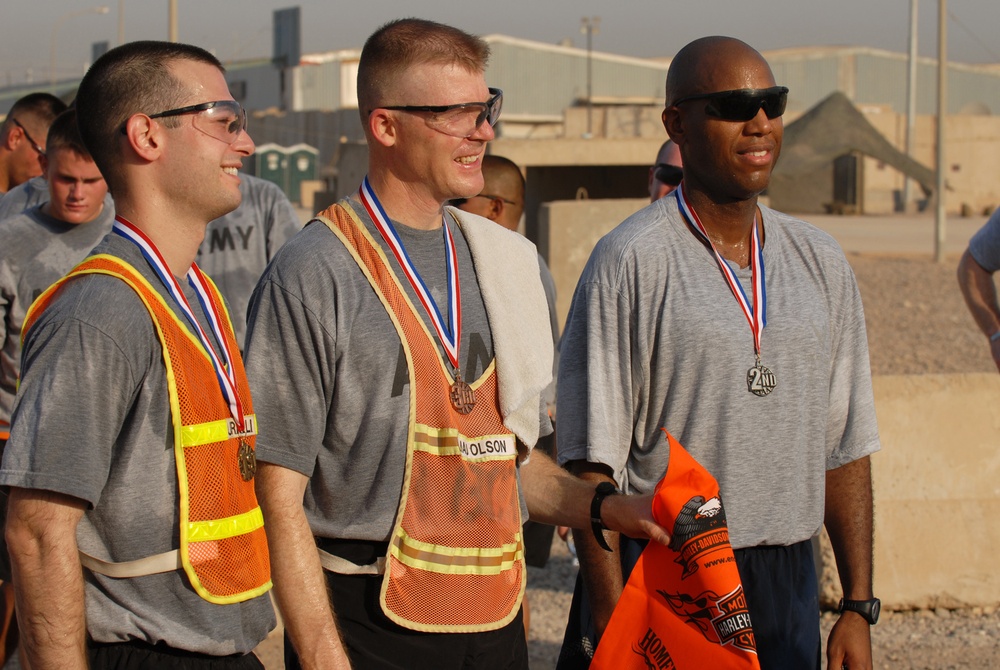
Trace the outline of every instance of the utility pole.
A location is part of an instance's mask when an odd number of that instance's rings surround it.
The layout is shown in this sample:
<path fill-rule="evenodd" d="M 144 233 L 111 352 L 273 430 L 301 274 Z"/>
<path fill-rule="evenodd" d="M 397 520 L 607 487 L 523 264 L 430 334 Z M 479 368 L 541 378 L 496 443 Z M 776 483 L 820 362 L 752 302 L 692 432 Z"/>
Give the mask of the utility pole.
<path fill-rule="evenodd" d="M 915 138 L 916 90 L 917 68 L 918 12 L 918 0 L 910 0 L 910 20 L 907 103 L 905 151 L 908 157 L 913 158 Z M 903 178 L 902 201 L 902 206 L 904 213 L 910 206 L 910 186 L 911 180 L 904 174 Z"/>
<path fill-rule="evenodd" d="M 945 231 L 946 221 L 945 196 L 946 181 L 945 179 L 946 165 L 944 129 L 947 111 L 947 0 L 939 0 L 938 33 L 938 72 L 936 148 L 937 158 L 937 204 L 935 222 L 935 261 L 941 263 L 944 259 Z"/>
<path fill-rule="evenodd" d="M 168 0 L 168 22 L 169 26 L 168 41 L 175 43 L 179 41 L 178 36 L 177 5 L 177 0 Z"/>
<path fill-rule="evenodd" d="M 593 35 L 598 34 L 599 30 L 600 17 L 582 17 L 581 33 L 586 35 L 587 39 L 587 78 L 586 82 L 587 92 L 587 129 L 586 138 L 593 138 L 592 111 L 592 45 Z"/>

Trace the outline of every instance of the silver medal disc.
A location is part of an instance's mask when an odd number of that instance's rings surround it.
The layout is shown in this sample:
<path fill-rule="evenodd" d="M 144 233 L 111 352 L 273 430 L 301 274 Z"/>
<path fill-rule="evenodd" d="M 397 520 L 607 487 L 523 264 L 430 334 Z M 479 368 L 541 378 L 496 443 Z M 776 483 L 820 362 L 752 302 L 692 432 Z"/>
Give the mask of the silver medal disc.
<path fill-rule="evenodd" d="M 747 381 L 748 391 L 758 396 L 766 396 L 775 388 L 776 384 L 775 376 L 770 369 L 757 362 L 754 366 L 749 369 L 747 373 Z"/>

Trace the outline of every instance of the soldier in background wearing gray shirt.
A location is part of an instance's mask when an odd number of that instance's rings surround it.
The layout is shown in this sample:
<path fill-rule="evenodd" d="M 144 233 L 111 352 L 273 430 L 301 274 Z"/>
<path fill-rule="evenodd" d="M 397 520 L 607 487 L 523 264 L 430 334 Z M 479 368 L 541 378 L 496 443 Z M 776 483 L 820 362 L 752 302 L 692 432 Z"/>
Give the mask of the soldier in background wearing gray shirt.
<path fill-rule="evenodd" d="M 0 332 L 0 431 L 9 427 L 10 414 L 20 369 L 21 330 L 26 310 L 41 293 L 83 259 L 111 227 L 115 213 L 104 206 L 107 184 L 78 135 L 75 111 L 71 109 L 56 119 L 48 134 L 46 155 L 43 159 L 48 193 L 43 204 L 3 222 L 4 243 L 0 249 L 0 311 L 3 317 Z"/>
<path fill-rule="evenodd" d="M 877 603 L 872 596 L 872 499 L 869 455 L 879 448 L 862 307 L 854 276 L 841 250 L 825 232 L 757 203 L 780 152 L 786 89 L 776 86 L 769 66 L 759 53 L 737 39 L 714 37 L 694 41 L 679 52 L 669 67 L 663 123 L 683 156 L 683 180 L 677 190 L 633 215 L 598 243 L 576 289 L 564 335 L 559 376 L 559 460 L 587 479 L 612 482 L 628 492 L 649 492 L 663 476 L 669 457 L 659 428 L 666 428 L 718 480 L 755 634 L 762 669 L 820 668 L 819 604 L 810 541 L 825 522 L 834 546 L 848 609 L 834 626 L 828 645 L 829 667 L 871 668 L 870 623 L 877 618 Z M 612 552 L 603 551 L 589 529 L 574 531 L 589 608 L 582 606 L 578 587 L 558 668 L 583 668 L 605 627 L 640 547 L 611 537 Z"/>
<path fill-rule="evenodd" d="M 199 267 L 210 275 L 228 302 L 237 340 L 243 349 L 245 338 L 247 309 L 253 289 L 268 263 L 280 247 L 303 226 L 285 193 L 274 183 L 251 175 L 240 174 L 241 205 L 235 210 L 209 223 L 204 240 L 199 249 L 197 260 Z"/>
<path fill-rule="evenodd" d="M 969 310 L 983 334 L 988 337 L 992 358 L 1000 370 L 1000 308 L 993 276 L 1000 268 L 1000 208 L 997 208 L 983 226 L 972 238 L 960 261 L 958 269 L 958 282 Z"/>

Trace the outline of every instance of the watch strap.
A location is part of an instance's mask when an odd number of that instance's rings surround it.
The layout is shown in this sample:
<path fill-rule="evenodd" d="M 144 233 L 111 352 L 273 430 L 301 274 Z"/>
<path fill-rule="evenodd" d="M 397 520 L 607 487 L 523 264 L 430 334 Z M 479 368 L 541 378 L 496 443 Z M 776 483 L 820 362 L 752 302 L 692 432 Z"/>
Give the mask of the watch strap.
<path fill-rule="evenodd" d="M 601 507 L 604 500 L 607 496 L 616 494 L 618 491 L 614 484 L 607 482 L 601 482 L 595 489 L 595 493 L 592 500 L 590 513 L 592 531 L 599 546 L 606 551 L 611 552 L 612 550 L 607 542 L 603 532 L 606 527 L 603 522 L 601 515 Z"/>
<path fill-rule="evenodd" d="M 851 611 L 857 613 L 867 620 L 870 625 L 875 625 L 878 620 L 880 612 L 880 601 L 877 597 L 867 600 L 851 600 L 842 598 L 838 607 L 838 612 Z"/>

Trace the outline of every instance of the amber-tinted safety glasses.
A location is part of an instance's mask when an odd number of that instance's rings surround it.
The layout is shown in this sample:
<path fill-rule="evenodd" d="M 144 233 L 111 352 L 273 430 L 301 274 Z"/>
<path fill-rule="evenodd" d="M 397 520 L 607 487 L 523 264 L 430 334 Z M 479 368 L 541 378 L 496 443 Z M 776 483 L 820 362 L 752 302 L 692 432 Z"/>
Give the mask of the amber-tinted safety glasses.
<path fill-rule="evenodd" d="M 428 105 L 407 105 L 381 106 L 380 109 L 428 114 L 427 123 L 431 128 L 448 135 L 456 137 L 469 137 L 486 122 L 492 127 L 497 123 L 502 109 L 503 91 L 497 88 L 489 88 L 490 98 L 485 102 L 475 102 L 436 106 Z"/>

